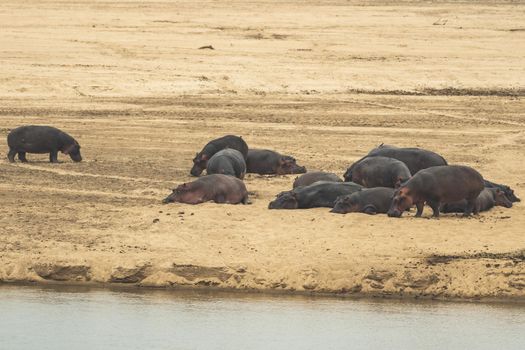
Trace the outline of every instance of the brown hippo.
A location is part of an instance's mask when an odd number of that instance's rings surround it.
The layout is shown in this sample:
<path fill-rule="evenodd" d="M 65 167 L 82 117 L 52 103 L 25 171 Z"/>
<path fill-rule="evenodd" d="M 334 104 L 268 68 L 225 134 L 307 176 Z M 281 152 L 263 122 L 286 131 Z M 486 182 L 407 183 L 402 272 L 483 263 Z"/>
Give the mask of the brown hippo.
<path fill-rule="evenodd" d="M 213 201 L 216 203 L 221 203 L 236 204 L 240 203 L 247 204 L 248 196 L 247 190 L 243 182 L 237 178 L 232 176 L 220 174 L 213 174 L 204 176 L 192 182 L 180 184 L 169 196 L 163 200 L 163 203 L 177 202 L 191 204 L 197 204 L 209 201 Z"/>
<path fill-rule="evenodd" d="M 400 148 L 390 145 L 381 144 L 381 145 L 372 150 L 365 156 L 356 162 L 355 162 L 353 166 L 358 164 L 358 163 L 366 158 L 380 156 L 392 158 L 402 161 L 408 168 L 411 174 L 413 175 L 419 171 L 419 170 L 434 166 L 447 165 L 447 161 L 443 157 L 436 153 L 428 150 L 417 148 Z M 351 166 L 349 170 L 353 169 Z"/>
<path fill-rule="evenodd" d="M 306 168 L 297 165 L 294 157 L 282 155 L 274 151 L 262 149 L 251 149 L 248 151 L 247 162 L 247 173 L 256 173 L 262 175 L 278 174 L 277 175 L 306 173 Z"/>
<path fill-rule="evenodd" d="M 363 188 L 359 185 L 354 183 L 333 182 L 319 181 L 307 186 L 298 187 L 290 191 L 282 192 L 276 196 L 276 199 L 269 204 L 269 209 L 302 209 L 320 207 L 326 207 L 333 208 L 336 198 L 342 195 L 348 195 Z"/>
<path fill-rule="evenodd" d="M 353 212 L 359 212 L 368 214 L 387 213 L 390 207 L 394 195 L 395 189 L 388 187 L 376 187 L 374 188 L 366 188 L 348 195 L 337 198 L 334 207 L 331 211 L 333 213 L 338 213 L 343 214 Z"/>
<path fill-rule="evenodd" d="M 378 187 L 389 187 L 394 188 L 411 177 L 410 171 L 404 163 L 396 159 L 382 156 L 376 156 L 372 157 L 368 157 L 351 166 L 344 175 L 345 181 L 351 181 L 362 185 L 367 188 Z"/>
<path fill-rule="evenodd" d="M 14 157 L 18 152 L 18 157 L 21 162 L 27 162 L 26 153 L 35 153 L 40 154 L 45 153 L 49 153 L 50 162 L 57 163 L 58 151 L 70 156 L 73 161 L 78 162 L 82 160 L 79 143 L 72 137 L 66 133 L 54 127 L 48 126 L 42 126 L 30 125 L 16 128 L 11 131 L 7 137 L 7 142 L 9 147 L 8 158 L 10 162 L 15 162 Z"/>
<path fill-rule="evenodd" d="M 193 161 L 194 165 L 190 171 L 190 174 L 194 176 L 199 176 L 205 168 L 206 169 L 208 160 L 216 153 L 226 148 L 234 149 L 240 152 L 246 161 L 248 151 L 248 147 L 245 141 L 241 137 L 232 135 L 227 135 L 220 138 L 212 140 L 205 145 L 201 152 L 197 153 Z"/>
<path fill-rule="evenodd" d="M 483 177 L 475 170 L 466 166 L 453 165 L 449 166 L 438 166 L 424 169 L 415 174 L 412 178 L 403 184 L 396 192 L 388 212 L 388 216 L 395 217 L 400 217 L 405 210 L 411 207 L 415 204 L 417 208 L 416 216 L 419 217 L 422 213 L 425 202 L 432 208 L 434 217 L 439 217 L 440 207 L 443 204 L 466 200 L 467 204 L 464 211 L 464 216 L 468 216 L 474 211 L 477 215 L 476 199 L 484 188 Z"/>
<path fill-rule="evenodd" d="M 519 202 L 522 200 L 515 195 L 514 190 L 512 190 L 509 186 L 501 184 L 494 183 L 490 181 L 486 180 L 484 180 L 485 187 L 488 188 L 497 188 L 504 192 L 505 196 L 512 202 Z"/>
<path fill-rule="evenodd" d="M 477 212 L 486 211 L 496 206 L 502 206 L 510 209 L 513 205 L 511 201 L 507 197 L 503 191 L 498 188 L 484 188 L 483 190 L 476 199 L 475 207 Z M 453 213 L 464 212 L 466 208 L 467 204 L 467 200 L 463 200 L 458 202 L 444 204 L 440 209 L 444 213 Z"/>
<path fill-rule="evenodd" d="M 243 156 L 238 150 L 226 148 L 216 153 L 211 157 L 207 163 L 207 174 L 222 174 L 234 176 L 240 179 L 243 179 L 246 172 L 246 164 L 245 160 Z"/>
<path fill-rule="evenodd" d="M 333 173 L 318 171 L 308 172 L 296 178 L 293 184 L 293 189 L 302 186 L 307 186 L 312 184 L 318 181 L 339 182 L 343 182 L 340 177 Z"/>

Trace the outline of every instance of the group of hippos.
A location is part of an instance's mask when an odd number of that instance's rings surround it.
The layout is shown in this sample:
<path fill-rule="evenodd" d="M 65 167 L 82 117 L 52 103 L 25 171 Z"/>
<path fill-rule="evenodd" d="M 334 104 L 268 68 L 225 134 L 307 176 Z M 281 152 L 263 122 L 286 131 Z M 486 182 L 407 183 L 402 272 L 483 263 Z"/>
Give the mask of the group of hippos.
<path fill-rule="evenodd" d="M 246 172 L 266 175 L 303 174 L 295 179 L 292 190 L 279 193 L 269 205 L 269 209 L 299 209 L 321 207 L 332 208 L 331 213 L 341 213 L 360 212 L 370 214 L 385 213 L 392 217 L 398 217 L 416 205 L 416 216 L 421 216 L 425 203 L 432 208 L 434 217 L 438 217 L 441 213 L 462 213 L 466 216 L 488 210 L 495 206 L 512 207 L 512 203 L 521 201 L 509 186 L 495 183 L 484 179 L 479 172 L 469 166 L 449 165 L 443 157 L 434 152 L 418 148 L 402 148 L 382 144 L 351 165 L 344 174 L 344 181 L 335 174 L 321 171 L 307 172 L 305 167 L 299 166 L 294 157 L 263 149 L 250 149 L 241 136 L 227 135 L 208 142 L 200 152 L 196 154 L 190 174 L 199 178 L 195 181 L 180 184 L 162 203 L 177 202 L 191 204 L 213 201 L 217 203 L 248 204 L 248 192 L 243 181 Z M 58 151 L 69 155 L 73 161 L 81 161 L 80 146 L 73 137 L 55 127 L 30 125 L 12 129 L 7 138 L 9 148 L 8 159 L 12 163 L 16 154 L 21 162 L 27 162 L 26 153 L 50 153 L 50 162 L 57 162 Z M 205 169 L 207 175 L 199 177 Z"/>

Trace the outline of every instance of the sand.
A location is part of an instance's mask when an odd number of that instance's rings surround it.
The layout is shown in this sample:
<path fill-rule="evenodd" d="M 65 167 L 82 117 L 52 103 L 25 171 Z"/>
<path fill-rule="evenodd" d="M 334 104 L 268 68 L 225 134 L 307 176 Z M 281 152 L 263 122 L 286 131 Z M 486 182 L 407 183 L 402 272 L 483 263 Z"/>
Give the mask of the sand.
<path fill-rule="evenodd" d="M 268 203 L 278 192 L 291 188 L 295 176 L 270 177 L 250 175 L 244 180 L 251 194 L 252 205 L 161 205 L 161 200 L 178 184 L 190 180 L 191 157 L 209 140 L 227 134 L 242 135 L 251 148 L 271 148 L 293 156 L 309 169 L 332 171 L 340 175 L 354 161 L 380 143 L 428 148 L 442 154 L 450 163 L 474 166 L 488 179 L 509 185 L 524 197 L 525 82 L 525 6 L 512 2 L 405 2 L 309 1 L 221 2 L 13 1 L 0 3 L 0 135 L 4 139 L 10 129 L 23 124 L 55 125 L 73 135 L 82 145 L 83 163 L 75 163 L 60 154 L 61 164 L 49 164 L 47 155 L 28 155 L 29 164 L 7 163 L 7 146 L 0 150 L 0 282 L 78 283 L 316 293 L 352 296 L 459 298 L 469 299 L 490 298 L 525 300 L 525 209 L 520 202 L 510 209 L 498 208 L 467 220 L 451 214 L 433 220 L 427 207 L 423 218 L 414 218 L 414 211 L 400 219 L 360 214 L 336 215 L 326 209 L 296 210 L 267 210 Z M 215 49 L 198 49 L 209 44 Z"/>

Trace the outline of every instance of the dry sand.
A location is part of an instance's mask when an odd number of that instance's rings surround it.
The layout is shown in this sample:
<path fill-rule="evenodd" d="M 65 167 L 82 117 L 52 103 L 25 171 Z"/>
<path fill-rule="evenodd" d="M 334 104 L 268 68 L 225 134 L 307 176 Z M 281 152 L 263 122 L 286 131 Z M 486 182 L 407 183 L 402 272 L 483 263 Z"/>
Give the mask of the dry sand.
<path fill-rule="evenodd" d="M 379 143 L 428 148 L 442 154 L 449 162 L 474 166 L 488 179 L 510 185 L 525 197 L 525 85 L 525 7 L 515 2 L 401 2 L 307 1 L 224 2 L 66 1 L 14 0 L 0 3 L 0 137 L 22 124 L 48 124 L 64 129 L 80 141 L 85 162 L 77 164 L 61 155 L 62 164 L 48 164 L 48 155 L 28 155 L 29 164 L 9 164 L 6 159 L 7 145 L 0 151 L 0 280 L 7 282 L 128 283 L 144 286 L 205 286 L 236 289 L 336 293 L 342 295 L 412 296 L 447 298 L 512 298 L 525 300 L 525 208 L 520 202 L 511 209 L 498 208 L 466 220 L 450 214 L 439 219 L 414 218 L 412 213 L 401 219 L 356 214 L 336 215 L 325 209 L 283 211 L 265 209 L 277 192 L 290 188 L 295 176 L 267 177 L 250 175 L 246 179 L 253 205 L 163 205 L 159 202 L 177 184 L 187 180 L 192 157 L 208 140 L 229 133 L 242 135 L 251 147 L 268 147 L 294 156 L 308 168 L 342 173 L 355 160 Z M 211 44 L 215 50 L 197 48 Z"/>

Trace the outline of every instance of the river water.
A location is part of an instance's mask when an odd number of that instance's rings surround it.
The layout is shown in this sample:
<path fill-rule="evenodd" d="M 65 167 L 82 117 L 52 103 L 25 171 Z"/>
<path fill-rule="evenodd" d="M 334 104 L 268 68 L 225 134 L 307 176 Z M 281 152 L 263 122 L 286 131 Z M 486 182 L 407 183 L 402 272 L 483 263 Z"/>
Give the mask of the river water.
<path fill-rule="evenodd" d="M 414 302 L 334 299 L 299 297 L 247 295 L 238 293 L 216 293 L 177 291 L 130 291 L 101 289 L 0 286 L 0 350 L 37 349 L 304 349 L 436 349 L 442 350 L 461 349 L 525 349 L 525 307 L 518 305 L 438 302 Z"/>

